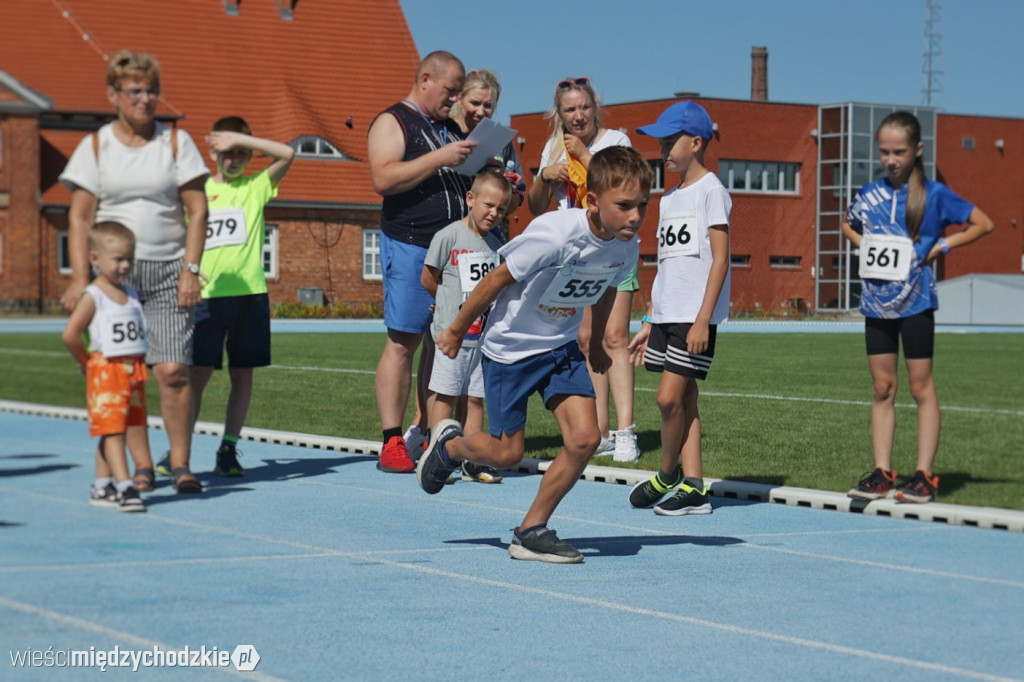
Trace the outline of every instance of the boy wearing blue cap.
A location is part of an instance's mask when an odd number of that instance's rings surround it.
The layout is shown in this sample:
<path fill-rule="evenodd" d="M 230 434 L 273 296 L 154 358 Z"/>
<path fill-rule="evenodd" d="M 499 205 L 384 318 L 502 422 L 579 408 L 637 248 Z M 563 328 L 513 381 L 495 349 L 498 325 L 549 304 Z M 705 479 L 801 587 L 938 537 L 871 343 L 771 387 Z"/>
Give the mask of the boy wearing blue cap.
<path fill-rule="evenodd" d="M 727 319 L 730 299 L 730 255 L 728 225 L 732 199 L 716 175 L 704 168 L 704 154 L 714 132 L 707 110 L 690 100 L 673 104 L 660 115 L 656 123 L 638 128 L 637 133 L 658 138 L 666 172 L 678 171 L 681 183 L 660 198 L 658 230 L 658 269 L 647 314 L 642 318 L 642 327 L 628 347 L 637 366 L 642 359 L 648 371 L 663 373 L 656 398 L 661 412 L 662 460 L 658 474 L 634 487 L 629 496 L 630 505 L 640 508 L 654 507 L 655 514 L 671 516 L 709 514 L 712 510 L 703 477 L 697 379 L 705 380 L 714 356 L 717 325 Z M 663 502 L 658 502 L 675 489 L 677 493 Z"/>

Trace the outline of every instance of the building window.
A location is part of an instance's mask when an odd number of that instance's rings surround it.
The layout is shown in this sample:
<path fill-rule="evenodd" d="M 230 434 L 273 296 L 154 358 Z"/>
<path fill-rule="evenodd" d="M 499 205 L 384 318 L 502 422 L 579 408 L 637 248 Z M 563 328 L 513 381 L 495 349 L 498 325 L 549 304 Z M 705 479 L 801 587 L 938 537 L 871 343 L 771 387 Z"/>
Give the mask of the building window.
<path fill-rule="evenodd" d="M 731 191 L 769 193 L 798 194 L 799 189 L 800 163 L 731 160 L 723 159 L 719 163 L 719 177 L 725 187 Z"/>
<path fill-rule="evenodd" d="M 381 233 L 380 229 L 374 228 L 365 228 L 362 232 L 362 249 L 363 279 L 370 280 L 382 280 L 382 270 L 380 256 L 380 237 Z"/>
<path fill-rule="evenodd" d="M 341 152 L 332 144 L 323 138 L 316 136 L 302 136 L 288 143 L 295 150 L 298 157 L 307 158 L 342 160 L 354 160 Z"/>
<path fill-rule="evenodd" d="M 654 178 L 651 189 L 653 191 L 659 192 L 664 191 L 664 162 L 660 159 L 655 160 L 647 160 L 651 168 Z"/>
<path fill-rule="evenodd" d="M 264 275 L 268 278 L 273 279 L 278 277 L 278 269 L 279 237 L 277 225 L 266 225 L 265 234 L 262 251 L 262 262 Z"/>
<path fill-rule="evenodd" d="M 59 273 L 68 275 L 72 274 L 72 270 L 68 242 L 68 231 L 64 230 L 57 233 L 57 265 Z"/>
<path fill-rule="evenodd" d="M 746 255 L 730 254 L 730 263 L 731 267 L 750 267 L 750 256 Z"/>
<path fill-rule="evenodd" d="M 800 265 L 801 257 L 797 256 L 770 256 L 770 263 L 771 267 L 782 268 L 798 268 Z"/>

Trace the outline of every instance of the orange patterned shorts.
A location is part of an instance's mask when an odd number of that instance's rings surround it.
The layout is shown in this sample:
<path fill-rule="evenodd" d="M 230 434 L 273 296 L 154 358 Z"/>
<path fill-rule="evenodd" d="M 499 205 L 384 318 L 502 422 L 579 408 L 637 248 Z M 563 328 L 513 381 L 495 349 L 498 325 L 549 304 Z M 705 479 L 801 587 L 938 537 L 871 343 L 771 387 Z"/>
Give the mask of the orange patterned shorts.
<path fill-rule="evenodd" d="M 129 426 L 140 426 L 148 423 L 145 401 L 145 383 L 149 375 L 142 355 L 109 360 L 99 353 L 94 352 L 90 356 L 86 367 L 88 417 L 91 437 L 124 434 Z"/>

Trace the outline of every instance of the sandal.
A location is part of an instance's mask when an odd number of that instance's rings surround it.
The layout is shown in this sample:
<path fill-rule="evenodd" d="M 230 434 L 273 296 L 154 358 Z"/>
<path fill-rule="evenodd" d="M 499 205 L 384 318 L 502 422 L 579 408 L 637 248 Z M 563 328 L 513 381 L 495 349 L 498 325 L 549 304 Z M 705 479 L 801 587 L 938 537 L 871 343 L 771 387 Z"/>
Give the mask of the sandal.
<path fill-rule="evenodd" d="M 180 467 L 173 470 L 172 475 L 172 485 L 175 491 L 179 494 L 192 494 L 201 493 L 203 490 L 201 483 L 196 479 L 187 467 Z"/>
<path fill-rule="evenodd" d="M 156 489 L 156 479 L 154 469 L 150 468 L 138 468 L 133 478 L 133 485 L 138 492 L 150 492 Z"/>

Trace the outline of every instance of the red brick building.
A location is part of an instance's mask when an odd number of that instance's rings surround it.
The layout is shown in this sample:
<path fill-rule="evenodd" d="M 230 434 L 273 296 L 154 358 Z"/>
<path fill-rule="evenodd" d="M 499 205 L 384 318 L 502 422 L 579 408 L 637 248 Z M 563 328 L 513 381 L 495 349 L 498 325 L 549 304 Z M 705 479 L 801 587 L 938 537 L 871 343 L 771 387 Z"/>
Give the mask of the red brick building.
<path fill-rule="evenodd" d="M 0 4 L 4 40 L 0 42 L 0 310 L 52 311 L 70 275 L 64 244 L 70 195 L 56 180 L 80 139 L 113 117 L 105 92 L 106 58 L 125 47 L 154 54 L 162 64 L 160 118 L 189 131 L 205 154 L 204 136 L 215 119 L 232 113 L 246 118 L 257 135 L 291 143 L 300 153 L 266 214 L 270 234 L 263 254 L 273 302 L 296 301 L 300 291 L 328 302 L 380 302 L 381 294 L 378 250 L 380 198 L 372 190 L 366 158 L 366 134 L 375 114 L 408 93 L 419 57 L 398 0 L 178 0 L 172 3 L 146 3 L 135 0 L 51 0 Z M 876 119 L 893 107 L 853 104 L 819 106 L 768 102 L 764 54 L 760 87 L 752 87 L 753 100 L 695 98 L 707 107 L 718 129 L 705 161 L 730 187 L 734 203 L 731 226 L 734 310 L 842 310 L 857 307 L 856 258 L 838 232 L 845 199 L 868 179 L 877 164 L 871 137 Z M 995 235 L 939 260 L 940 278 L 972 273 L 1020 273 L 1024 239 L 1024 120 L 941 114 L 923 108 L 918 112 L 930 125 L 925 137 L 929 173 L 984 209 L 997 223 Z M 652 122 L 673 99 L 605 106 L 604 125 L 625 130 L 661 175 L 656 141 L 635 134 L 635 127 Z M 521 158 L 530 183 L 550 126 L 540 113 L 512 116 Z M 654 276 L 657 191 L 642 232 L 641 306 L 645 305 Z M 523 207 L 512 218 L 513 235 L 528 224 L 529 212 Z M 670 188 L 676 178 L 661 179 Z"/>
<path fill-rule="evenodd" d="M 0 310 L 52 310 L 69 279 L 64 244 L 70 195 L 56 180 L 80 139 L 114 117 L 105 95 L 106 59 L 122 48 L 151 53 L 160 61 L 162 94 L 157 116 L 188 131 L 205 155 L 204 137 L 216 119 L 231 114 L 246 117 L 256 135 L 290 143 L 298 149 L 297 158 L 265 216 L 271 232 L 264 250 L 272 301 L 295 301 L 300 287 L 321 290 L 327 301 L 356 303 L 381 299 L 376 243 L 381 198 L 372 191 L 366 159 L 366 133 L 376 114 L 408 93 L 420 58 L 397 0 L 249 0 L 178 0 L 172 3 L 140 3 L 135 0 L 12 2 L 0 6 L 4 38 L 0 43 Z M 255 159 L 251 169 L 261 168 L 267 161 Z"/>
<path fill-rule="evenodd" d="M 735 311 L 824 311 L 856 309 L 858 302 L 856 256 L 841 235 L 839 221 L 850 195 L 880 173 L 872 135 L 880 119 L 897 108 L 915 109 L 925 128 L 925 160 L 928 175 L 944 182 L 985 211 L 996 222 L 996 232 L 979 243 L 939 259 L 938 270 L 941 280 L 970 273 L 1021 274 L 1024 240 L 1024 120 L 942 114 L 923 107 L 845 104 L 819 106 L 748 100 L 691 97 L 707 108 L 717 128 L 705 159 L 709 169 L 717 174 L 731 191 L 732 306 Z M 629 133 L 633 145 L 649 159 L 661 179 L 661 164 L 656 140 L 635 134 L 636 127 L 652 122 L 676 98 L 605 106 L 602 110 L 603 124 Z M 540 154 L 551 129 L 550 121 L 538 113 L 512 116 L 521 159 L 531 181 L 539 163 Z M 657 202 L 664 190 L 656 190 L 641 232 L 641 291 L 634 306 L 645 307 L 656 270 Z M 524 207 L 513 218 L 513 233 L 525 227 L 531 217 Z M 660 186 L 670 188 L 679 178 L 664 177 Z"/>

